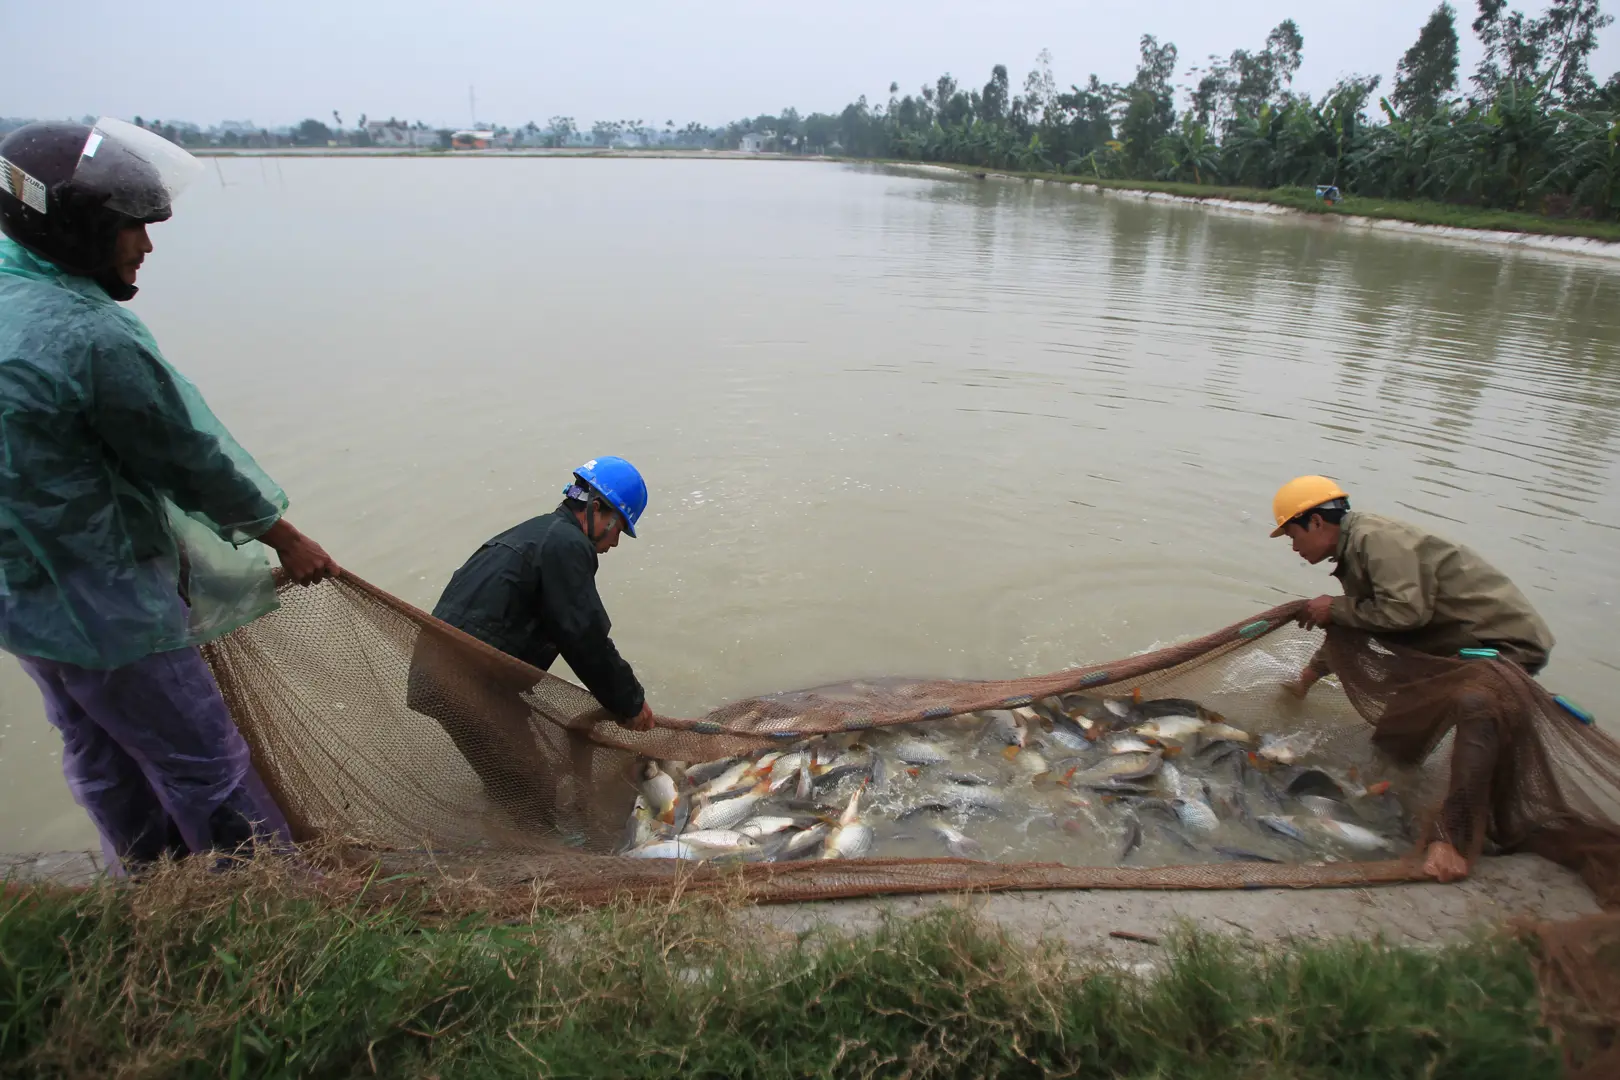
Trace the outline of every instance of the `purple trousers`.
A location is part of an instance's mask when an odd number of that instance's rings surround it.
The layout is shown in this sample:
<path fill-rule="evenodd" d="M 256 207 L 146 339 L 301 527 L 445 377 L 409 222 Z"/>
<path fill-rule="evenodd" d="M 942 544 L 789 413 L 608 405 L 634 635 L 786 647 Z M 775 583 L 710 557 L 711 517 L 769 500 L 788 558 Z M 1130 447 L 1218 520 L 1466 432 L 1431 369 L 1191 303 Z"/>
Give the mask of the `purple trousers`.
<path fill-rule="evenodd" d="M 205 660 L 196 648 L 157 653 L 118 669 L 98 670 L 25 656 L 18 659 L 43 692 L 47 718 L 63 735 L 63 769 L 74 799 L 87 811 L 98 830 L 109 867 L 118 873 L 169 854 L 177 857 L 207 851 L 234 851 L 258 842 L 290 842 L 287 823 L 251 764 L 249 748 L 233 723 Z"/>

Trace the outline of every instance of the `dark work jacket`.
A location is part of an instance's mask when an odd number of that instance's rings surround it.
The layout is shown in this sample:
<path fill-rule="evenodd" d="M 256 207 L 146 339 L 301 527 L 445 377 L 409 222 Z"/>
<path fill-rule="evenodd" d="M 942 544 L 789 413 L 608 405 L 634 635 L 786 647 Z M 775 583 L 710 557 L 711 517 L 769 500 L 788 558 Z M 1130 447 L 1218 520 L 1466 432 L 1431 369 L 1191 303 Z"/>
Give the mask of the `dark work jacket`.
<path fill-rule="evenodd" d="M 454 574 L 433 611 L 433 615 L 496 648 L 541 669 L 548 669 L 559 653 L 603 707 L 625 720 L 639 714 L 646 696 L 630 665 L 621 657 L 609 635 L 612 625 L 594 585 L 599 556 L 571 512 L 561 506 L 553 513 L 531 519 L 489 540 Z"/>

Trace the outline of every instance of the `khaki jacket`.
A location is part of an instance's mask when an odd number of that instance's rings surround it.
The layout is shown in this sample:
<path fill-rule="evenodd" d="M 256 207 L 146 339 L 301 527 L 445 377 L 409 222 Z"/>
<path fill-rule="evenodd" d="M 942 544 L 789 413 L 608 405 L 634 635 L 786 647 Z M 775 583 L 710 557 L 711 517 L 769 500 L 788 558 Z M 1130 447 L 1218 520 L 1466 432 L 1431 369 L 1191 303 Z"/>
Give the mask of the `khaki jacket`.
<path fill-rule="evenodd" d="M 1461 648 L 1488 647 L 1533 672 L 1546 663 L 1555 639 L 1522 592 L 1504 575 L 1468 548 L 1446 540 L 1415 526 L 1365 513 L 1351 512 L 1344 517 L 1334 573 L 1342 583 L 1345 595 L 1333 600 L 1329 617 L 1334 624 L 1373 633 L 1385 640 L 1436 655 L 1455 655 Z"/>

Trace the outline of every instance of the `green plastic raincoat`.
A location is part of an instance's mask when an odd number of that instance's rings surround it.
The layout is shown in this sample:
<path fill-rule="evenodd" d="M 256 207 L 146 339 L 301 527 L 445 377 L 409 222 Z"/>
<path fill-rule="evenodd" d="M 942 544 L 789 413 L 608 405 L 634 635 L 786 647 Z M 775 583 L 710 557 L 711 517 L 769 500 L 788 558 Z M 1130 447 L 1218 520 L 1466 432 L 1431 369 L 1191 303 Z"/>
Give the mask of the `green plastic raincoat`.
<path fill-rule="evenodd" d="M 210 641 L 276 606 L 266 548 L 251 542 L 275 522 L 288 505 L 283 492 L 230 436 L 195 387 L 166 362 L 146 325 L 89 279 L 68 274 L 7 238 L 0 237 L 0 649 L 101 670 L 123 666 L 145 656 Z"/>

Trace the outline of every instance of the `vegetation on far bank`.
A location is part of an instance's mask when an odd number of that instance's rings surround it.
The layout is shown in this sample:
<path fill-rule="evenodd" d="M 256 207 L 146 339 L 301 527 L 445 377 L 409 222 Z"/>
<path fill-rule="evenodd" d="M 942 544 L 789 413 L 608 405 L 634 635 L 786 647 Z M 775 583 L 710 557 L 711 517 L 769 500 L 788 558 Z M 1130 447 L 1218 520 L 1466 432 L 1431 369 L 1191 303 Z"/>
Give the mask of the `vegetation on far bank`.
<path fill-rule="evenodd" d="M 1143 953 L 1163 958 L 1150 977 L 1076 960 L 1055 947 L 1021 944 L 955 910 L 892 922 L 865 936 L 767 937 L 737 932 L 734 914 L 716 902 L 634 903 L 572 913 L 538 906 L 522 918 L 502 920 L 467 906 L 450 915 L 423 890 L 346 887 L 265 862 L 225 875 L 172 867 L 134 885 L 102 884 L 80 894 L 46 887 L 12 887 L 0 901 L 0 1076 L 661 1076 L 706 1077 L 1099 1075 L 1549 1078 L 1560 1074 L 1558 1044 L 1543 1024 L 1529 946 L 1506 935 L 1421 951 L 1358 940 L 1269 951 L 1228 938 L 1187 934 Z"/>
<path fill-rule="evenodd" d="M 1312 214 L 1375 218 L 1435 226 L 1587 238 L 1620 243 L 1620 221 L 1549 217 L 1527 212 L 1474 207 L 1433 201 L 1372 198 L 1346 195 L 1332 205 L 1318 198 L 1313 188 L 1293 187 L 1266 189 L 1166 181 L 1125 180 L 1080 176 L 1056 172 L 995 169 L 997 175 L 1067 184 L 1081 183 L 1114 190 L 1155 192 L 1196 199 L 1217 199 L 1270 204 Z M 942 163 L 944 167 L 967 174 L 984 172 L 976 166 Z M 900 159 L 888 159 L 878 163 L 902 166 L 918 164 Z"/>

